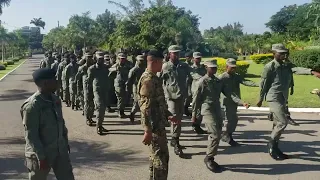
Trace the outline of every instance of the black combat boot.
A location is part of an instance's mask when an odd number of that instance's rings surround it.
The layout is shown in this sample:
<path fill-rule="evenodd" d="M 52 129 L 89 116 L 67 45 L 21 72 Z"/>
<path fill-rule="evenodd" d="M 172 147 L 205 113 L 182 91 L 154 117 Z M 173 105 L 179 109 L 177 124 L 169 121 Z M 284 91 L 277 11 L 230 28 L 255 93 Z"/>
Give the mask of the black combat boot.
<path fill-rule="evenodd" d="M 289 155 L 285 154 L 280 150 L 278 146 L 279 142 L 280 141 L 276 141 L 275 143 L 275 147 L 277 151 L 279 158 L 283 159 L 286 160 L 284 159 L 289 159 Z"/>
<path fill-rule="evenodd" d="M 214 161 L 214 157 L 210 157 L 206 156 L 204 160 L 204 164 L 205 163 L 207 168 L 211 171 L 215 173 L 219 173 L 223 171 L 222 167 Z"/>
<path fill-rule="evenodd" d="M 129 119 L 130 117 L 130 121 L 133 125 L 135 118 L 135 117 L 134 113 L 130 113 Z"/>
<path fill-rule="evenodd" d="M 268 143 L 268 152 L 269 154 L 273 159 L 278 161 L 279 160 L 284 160 L 284 156 L 282 155 L 281 155 L 280 151 L 277 146 L 277 144 L 275 140 L 270 140 Z"/>
<path fill-rule="evenodd" d="M 289 124 L 295 126 L 299 126 L 299 124 L 292 119 L 290 115 L 287 116 L 288 122 Z"/>
<path fill-rule="evenodd" d="M 193 131 L 197 133 L 198 134 L 207 134 L 207 131 L 203 130 L 200 125 L 193 123 L 192 126 Z"/>
<path fill-rule="evenodd" d="M 99 135 L 103 135 L 108 132 L 108 130 L 101 126 L 97 127 L 97 134 Z"/>
<path fill-rule="evenodd" d="M 180 157 L 183 157 L 184 154 L 182 150 L 182 147 L 179 143 L 179 139 L 177 138 L 172 138 L 170 145 L 173 147 L 174 147 L 174 153 Z"/>
<path fill-rule="evenodd" d="M 119 113 L 119 118 L 122 118 L 120 119 L 126 118 L 126 116 L 124 112 L 124 110 L 120 110 Z"/>
<path fill-rule="evenodd" d="M 92 118 L 87 117 L 86 122 L 87 125 L 89 126 L 93 126 L 94 122 L 95 124 L 96 122 L 92 120 Z"/>
<path fill-rule="evenodd" d="M 271 111 L 268 115 L 268 119 L 271 121 L 273 121 L 273 113 Z"/>

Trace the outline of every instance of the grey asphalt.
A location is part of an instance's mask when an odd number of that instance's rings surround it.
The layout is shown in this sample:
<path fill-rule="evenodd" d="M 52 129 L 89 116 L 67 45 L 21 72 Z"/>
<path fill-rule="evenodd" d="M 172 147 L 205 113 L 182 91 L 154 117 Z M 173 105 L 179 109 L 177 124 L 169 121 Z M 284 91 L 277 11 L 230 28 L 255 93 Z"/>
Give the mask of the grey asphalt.
<path fill-rule="evenodd" d="M 241 111 L 239 113 L 240 120 L 235 137 L 244 146 L 233 148 L 222 142 L 216 160 L 228 170 L 218 174 L 214 174 L 207 170 L 203 162 L 206 150 L 206 136 L 195 135 L 191 130 L 189 120 L 185 119 L 183 123 L 183 131 L 181 139 L 181 144 L 187 147 L 184 151 L 189 159 L 181 159 L 174 155 L 173 150 L 170 146 L 169 180 L 207 180 L 211 179 L 222 180 L 320 180 L 320 141 L 319 137 L 320 123 L 319 114 L 303 113 L 292 113 L 292 117 L 302 124 L 298 127 L 288 126 L 282 139 L 280 146 L 282 150 L 293 156 L 293 158 L 285 161 L 274 161 L 267 155 L 266 143 L 272 126 L 271 122 L 267 120 L 265 112 Z M 125 179 L 140 180 L 148 179 L 148 148 L 141 143 L 143 131 L 140 124 L 131 125 L 127 119 L 121 120 L 117 118 L 116 113 L 106 114 L 104 125 L 111 132 L 105 136 L 98 136 L 93 128 L 87 126 L 81 112 L 76 112 L 64 107 L 64 115 L 69 132 L 69 137 L 71 148 L 71 158 L 74 169 L 74 173 L 77 180 L 121 180 Z M 19 113 L 20 107 L 24 100 L 34 93 L 36 89 L 32 81 L 31 73 L 36 69 L 42 56 L 36 55 L 7 77 L 0 84 L 0 180 L 9 179 L 15 180 L 27 179 L 27 170 L 24 166 L 24 145 L 22 121 Z M 56 179 L 52 175 L 47 179 Z"/>

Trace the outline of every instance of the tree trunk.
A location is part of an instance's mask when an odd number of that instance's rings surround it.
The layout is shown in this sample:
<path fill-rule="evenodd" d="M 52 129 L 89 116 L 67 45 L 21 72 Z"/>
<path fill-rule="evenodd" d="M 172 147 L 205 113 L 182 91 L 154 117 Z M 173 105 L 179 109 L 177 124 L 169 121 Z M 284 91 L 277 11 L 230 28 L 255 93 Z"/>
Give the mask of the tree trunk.
<path fill-rule="evenodd" d="M 2 49 L 2 62 L 4 62 L 4 46 L 3 42 L 1 43 Z"/>

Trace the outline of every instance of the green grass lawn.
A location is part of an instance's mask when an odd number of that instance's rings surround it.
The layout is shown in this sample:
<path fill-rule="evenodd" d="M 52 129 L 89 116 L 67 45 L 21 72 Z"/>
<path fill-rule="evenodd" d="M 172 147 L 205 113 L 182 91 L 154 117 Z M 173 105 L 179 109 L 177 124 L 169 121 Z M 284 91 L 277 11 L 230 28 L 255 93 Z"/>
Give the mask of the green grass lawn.
<path fill-rule="evenodd" d="M 320 99 L 315 95 L 310 94 L 311 90 L 316 88 L 320 89 L 320 79 L 317 78 L 311 75 L 294 75 L 295 86 L 294 90 L 296 91 L 294 93 L 291 97 L 289 94 L 289 107 L 294 108 L 320 108 Z M 260 88 L 251 87 L 248 87 L 241 85 L 241 95 L 243 100 L 247 102 L 251 103 L 251 106 L 256 106 L 256 105 L 259 95 Z M 247 79 L 249 79 L 255 82 L 260 82 L 260 76 L 263 69 L 263 65 L 259 64 L 251 63 L 249 68 L 248 71 L 248 75 Z M 267 106 L 268 105 L 264 102 L 263 106 Z"/>
<path fill-rule="evenodd" d="M 16 64 L 12 65 L 8 65 L 6 68 L 6 70 L 0 70 L 0 78 L 2 78 L 4 76 L 13 69 L 17 67 L 19 65 L 25 60 L 23 59 L 22 59 L 19 61 L 14 63 Z"/>

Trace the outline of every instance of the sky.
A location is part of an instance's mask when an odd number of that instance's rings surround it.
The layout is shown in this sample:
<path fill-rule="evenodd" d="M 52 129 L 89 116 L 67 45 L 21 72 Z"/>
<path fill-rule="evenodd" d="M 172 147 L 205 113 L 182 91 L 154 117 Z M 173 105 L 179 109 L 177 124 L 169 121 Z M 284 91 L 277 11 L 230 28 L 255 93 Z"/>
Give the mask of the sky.
<path fill-rule="evenodd" d="M 244 25 L 244 32 L 251 33 L 262 33 L 267 30 L 264 24 L 269 21 L 271 16 L 280 10 L 283 6 L 295 4 L 301 5 L 302 4 L 311 2 L 311 0 L 221 0 L 173 0 L 173 4 L 180 7 L 183 7 L 187 10 L 191 10 L 193 14 L 197 14 L 200 18 L 200 30 L 202 31 L 211 27 L 225 26 L 228 23 L 239 22 Z M 103 13 L 107 9 L 112 12 L 115 12 L 120 9 L 116 6 L 108 3 L 108 0 L 12 0 L 10 6 L 3 9 L 3 13 L 0 17 L 0 21 L 4 22 L 3 26 L 10 31 L 25 26 L 32 26 L 30 23 L 31 19 L 41 17 L 46 23 L 46 28 L 41 32 L 45 33 L 49 32 L 52 28 L 57 27 L 59 21 L 61 26 L 66 26 L 70 17 L 75 14 L 80 14 L 87 11 L 91 11 L 91 17 L 94 18 L 99 14 Z M 128 0 L 114 0 L 127 6 Z"/>

